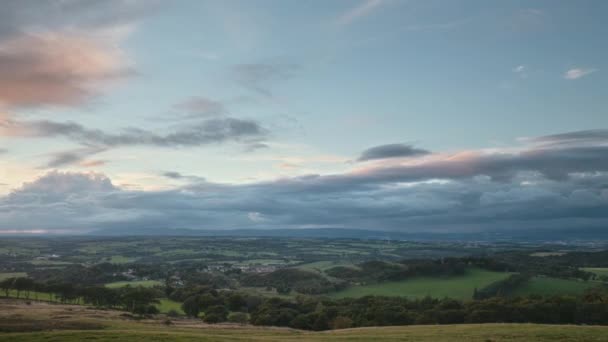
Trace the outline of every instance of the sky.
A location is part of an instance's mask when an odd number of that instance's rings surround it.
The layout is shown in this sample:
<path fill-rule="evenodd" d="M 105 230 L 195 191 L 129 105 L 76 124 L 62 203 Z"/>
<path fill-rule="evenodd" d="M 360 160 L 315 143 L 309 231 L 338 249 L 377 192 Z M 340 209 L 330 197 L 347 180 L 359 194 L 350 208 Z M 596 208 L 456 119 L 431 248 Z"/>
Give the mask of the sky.
<path fill-rule="evenodd" d="M 309 0 L 204 1 L 106 0 L 4 0 L 0 14 L 0 233 L 79 233 L 108 228 L 269 229 L 308 228 L 349 228 L 411 232 L 458 232 L 606 228 L 608 221 L 608 29 L 608 1 L 561 1 Z"/>

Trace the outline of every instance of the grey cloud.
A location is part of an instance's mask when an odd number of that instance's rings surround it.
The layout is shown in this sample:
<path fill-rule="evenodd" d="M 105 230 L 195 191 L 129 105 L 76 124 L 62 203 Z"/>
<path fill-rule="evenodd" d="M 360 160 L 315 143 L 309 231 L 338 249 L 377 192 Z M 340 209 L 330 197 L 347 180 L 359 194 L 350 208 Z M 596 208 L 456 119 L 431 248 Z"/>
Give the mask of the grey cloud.
<path fill-rule="evenodd" d="M 515 229 L 575 229 L 605 227 L 608 223 L 608 147 L 600 146 L 539 148 L 533 146 L 523 151 L 468 154 L 443 157 L 439 155 L 414 165 L 394 167 L 382 167 L 332 175 L 311 175 L 244 184 L 221 184 L 204 181 L 193 182 L 192 176 L 173 171 L 164 172 L 165 177 L 187 181 L 184 186 L 168 191 L 130 191 L 114 187 L 110 180 L 100 175 L 51 173 L 0 199 L 0 228 L 22 227 L 26 229 L 61 229 L 66 227 L 84 230 L 112 227 L 138 227 L 212 229 L 245 228 L 295 228 L 322 226 L 409 231 L 509 231 Z M 264 221 L 251 221 L 250 212 L 264 216 Z"/>
<path fill-rule="evenodd" d="M 57 229 L 72 227 L 82 230 L 112 227 L 191 228 L 193 229 L 272 228 L 323 226 L 410 231 L 427 231 L 447 229 L 454 232 L 476 229 L 491 230 L 568 227 L 578 228 L 608 223 L 608 196 L 592 182 L 586 186 L 569 182 L 540 181 L 534 185 L 489 182 L 482 179 L 472 179 L 442 184 L 426 183 L 405 187 L 383 185 L 352 189 L 345 188 L 335 189 L 331 195 L 311 189 L 299 192 L 297 196 L 284 189 L 285 183 L 277 182 L 249 185 L 226 185 L 203 183 L 168 191 L 128 191 L 115 188 L 107 178 L 99 175 L 51 173 L 0 200 L 0 229 L 19 223 L 22 228 Z M 266 219 L 262 222 L 252 222 L 247 215 L 253 212 L 260 213 Z"/>
<path fill-rule="evenodd" d="M 227 108 L 225 106 L 222 102 L 210 99 L 206 97 L 200 96 L 195 96 L 175 105 L 174 109 L 181 111 L 185 111 L 187 113 L 187 117 L 196 118 L 216 116 L 220 116 L 228 114 Z"/>
<path fill-rule="evenodd" d="M 169 172 L 164 172 L 163 175 L 164 176 L 168 178 L 175 179 L 181 179 L 185 177 L 181 174 L 182 173 L 171 171 L 167 171 Z"/>
<path fill-rule="evenodd" d="M 256 64 L 240 64 L 233 67 L 233 75 L 236 82 L 242 86 L 254 92 L 268 97 L 272 97 L 272 92 L 271 87 L 278 82 L 288 80 L 294 77 L 299 67 L 294 64 L 270 63 L 258 63 Z"/>
<path fill-rule="evenodd" d="M 203 177 L 196 176 L 192 175 L 185 175 L 179 172 L 173 171 L 169 171 L 162 173 L 163 176 L 170 179 L 179 180 L 185 180 L 194 183 L 200 182 L 204 182 L 207 180 Z"/>
<path fill-rule="evenodd" d="M 8 150 L 4 148 L 0 148 L 0 154 L 4 154 L 8 153 Z"/>
<path fill-rule="evenodd" d="M 172 147 L 199 146 L 216 143 L 231 142 L 249 143 L 262 140 L 266 137 L 268 132 L 254 120 L 227 118 L 214 118 L 201 121 L 196 124 L 183 127 L 167 134 L 161 134 L 138 128 L 128 128 L 119 133 L 108 133 L 98 129 L 89 129 L 77 123 L 71 122 L 63 123 L 43 120 L 39 121 L 19 122 L 12 122 L 12 129 L 25 132 L 21 134 L 37 137 L 64 137 L 85 145 L 110 148 L 114 147 L 143 145 L 150 146 Z"/>
<path fill-rule="evenodd" d="M 53 154 L 51 158 L 44 167 L 49 168 L 53 168 L 79 163 L 85 163 L 86 159 L 91 156 L 99 153 L 105 151 L 105 148 L 91 147 L 87 147 L 85 148 L 77 149 L 69 151 L 65 151 Z M 93 163 L 97 165 L 104 162 L 98 161 L 87 162 L 89 163 Z"/>
<path fill-rule="evenodd" d="M 356 160 L 361 161 L 366 161 L 378 159 L 396 158 L 403 157 L 412 157 L 430 154 L 430 151 L 425 150 L 416 148 L 410 145 L 402 144 L 388 144 L 370 148 L 362 152 L 361 156 Z"/>
<path fill-rule="evenodd" d="M 561 145 L 584 144 L 604 143 L 608 143 L 608 129 L 595 129 L 593 130 L 586 130 L 563 133 L 544 136 L 527 139 L 526 140 L 537 143 L 553 145 Z"/>
<path fill-rule="evenodd" d="M 2 11 L 0 11 L 0 39 L 4 37 L 35 29 L 60 30 L 67 28 L 98 29 L 113 25 L 127 24 L 159 9 L 160 2 L 155 0 L 147 1 L 115 0 L 98 1 L 91 0 L 48 1 L 26 0 L 9 0 L 2 2 Z"/>

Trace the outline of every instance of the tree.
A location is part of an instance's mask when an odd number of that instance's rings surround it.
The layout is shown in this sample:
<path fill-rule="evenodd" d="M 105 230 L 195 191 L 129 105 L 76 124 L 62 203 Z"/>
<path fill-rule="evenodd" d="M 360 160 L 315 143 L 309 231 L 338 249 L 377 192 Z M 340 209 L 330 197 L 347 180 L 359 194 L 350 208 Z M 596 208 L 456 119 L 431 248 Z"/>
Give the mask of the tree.
<path fill-rule="evenodd" d="M 228 314 L 228 310 L 222 305 L 216 305 L 210 307 L 205 310 L 205 315 L 203 319 L 206 323 L 214 323 L 225 322 L 227 319 Z"/>
<path fill-rule="evenodd" d="M 200 313 L 200 303 L 198 294 L 193 296 L 189 297 L 184 301 L 182 305 L 182 309 L 187 316 L 192 317 L 198 317 Z"/>

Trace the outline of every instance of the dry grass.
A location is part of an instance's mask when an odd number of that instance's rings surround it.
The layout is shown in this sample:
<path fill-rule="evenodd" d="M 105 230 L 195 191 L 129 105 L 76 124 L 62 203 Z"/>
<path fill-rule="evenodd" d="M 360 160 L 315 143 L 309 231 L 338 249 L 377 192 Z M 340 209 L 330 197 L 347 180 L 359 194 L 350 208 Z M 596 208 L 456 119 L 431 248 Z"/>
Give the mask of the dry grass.
<path fill-rule="evenodd" d="M 496 324 L 384 327 L 362 328 L 323 332 L 309 332 L 283 328 L 274 328 L 224 324 L 218 325 L 203 324 L 200 320 L 184 319 L 174 319 L 170 325 L 165 324 L 166 317 L 160 316 L 153 319 L 135 320 L 121 312 L 88 308 L 80 306 L 33 303 L 27 306 L 23 301 L 11 300 L 0 300 L 0 325 L 5 332 L 0 334 L 0 341 L 49 342 L 72 342 L 88 340 L 103 341 L 162 342 L 176 341 L 180 342 L 209 341 L 295 341 L 299 342 L 318 341 L 373 341 L 377 342 L 390 341 L 490 341 L 494 342 L 505 341 L 608 341 L 608 327 L 578 326 L 559 326 L 528 324 Z"/>

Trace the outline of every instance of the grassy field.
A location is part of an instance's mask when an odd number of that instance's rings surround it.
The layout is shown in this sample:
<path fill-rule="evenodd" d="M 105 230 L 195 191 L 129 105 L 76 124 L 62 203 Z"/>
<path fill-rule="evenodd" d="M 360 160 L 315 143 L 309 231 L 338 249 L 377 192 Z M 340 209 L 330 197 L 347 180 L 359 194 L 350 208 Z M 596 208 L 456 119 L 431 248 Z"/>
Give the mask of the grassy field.
<path fill-rule="evenodd" d="M 582 268 L 583 271 L 590 272 L 595 274 L 598 276 L 608 276 L 608 268 Z"/>
<path fill-rule="evenodd" d="M 314 262 L 302 264 L 297 266 L 297 268 L 298 268 L 311 271 L 324 271 L 331 268 L 339 266 L 355 267 L 352 263 L 348 262 L 336 261 L 316 261 L 318 262 Z"/>
<path fill-rule="evenodd" d="M 592 287 L 599 286 L 599 282 L 588 282 L 572 280 L 544 277 L 533 277 L 527 282 L 516 289 L 512 294 L 514 296 L 522 296 L 534 294 L 551 296 L 552 295 L 565 294 L 578 295 L 583 293 L 587 289 Z"/>
<path fill-rule="evenodd" d="M 54 300 L 52 294 L 44 292 L 40 292 L 32 291 L 29 294 L 29 299 L 32 300 L 50 301 Z M 13 298 L 17 298 L 17 291 L 15 290 L 9 290 L 9 297 Z M 25 298 L 25 292 L 20 292 L 19 297 L 20 298 Z"/>
<path fill-rule="evenodd" d="M 354 286 L 330 295 L 335 298 L 354 297 L 360 297 L 368 295 L 401 296 L 416 298 L 421 298 L 427 296 L 440 298 L 447 297 L 458 299 L 471 299 L 475 288 L 481 289 L 493 282 L 504 279 L 510 275 L 510 273 L 495 272 L 477 269 L 468 269 L 465 275 L 447 278 L 429 277 L 418 277 L 407 280 L 394 282 L 386 282 L 377 284 L 361 286 Z"/>
<path fill-rule="evenodd" d="M 131 258 L 120 255 L 114 255 L 104 260 L 113 264 L 123 264 L 130 263 L 136 260 L 136 258 Z"/>
<path fill-rule="evenodd" d="M 184 314 L 184 313 L 181 307 L 181 303 L 171 300 L 167 298 L 162 298 L 164 299 L 160 299 L 160 303 L 156 305 L 160 312 L 163 313 L 168 313 L 168 312 L 173 310 L 179 313 L 180 314 Z"/>
<path fill-rule="evenodd" d="M 106 287 L 111 288 L 117 288 L 127 286 L 127 285 L 134 286 L 152 287 L 157 285 L 161 285 L 163 284 L 159 281 L 155 280 L 142 280 L 138 281 L 122 281 L 110 283 L 105 284 Z"/>
<path fill-rule="evenodd" d="M 282 328 L 260 327 L 224 324 L 218 325 L 208 325 L 199 320 L 187 319 L 173 319 L 170 325 L 164 325 L 165 318 L 161 316 L 157 318 L 137 321 L 124 317 L 121 312 L 109 310 L 97 310 L 79 306 L 38 304 L 26 305 L 21 301 L 12 301 L 0 300 L 0 341 L 40 342 L 113 341 L 149 342 L 174 341 L 180 342 L 209 341 L 295 341 L 302 342 L 325 341 L 435 341 L 439 342 L 456 341 L 470 342 L 475 341 L 511 342 L 526 341 L 608 341 L 608 327 L 588 326 L 560 326 L 525 324 L 478 324 L 359 328 L 321 332 L 311 332 Z"/>
<path fill-rule="evenodd" d="M 26 273 L 22 272 L 15 272 L 13 273 L 0 273 L 0 281 L 2 281 L 9 278 L 26 277 L 27 275 Z"/>

